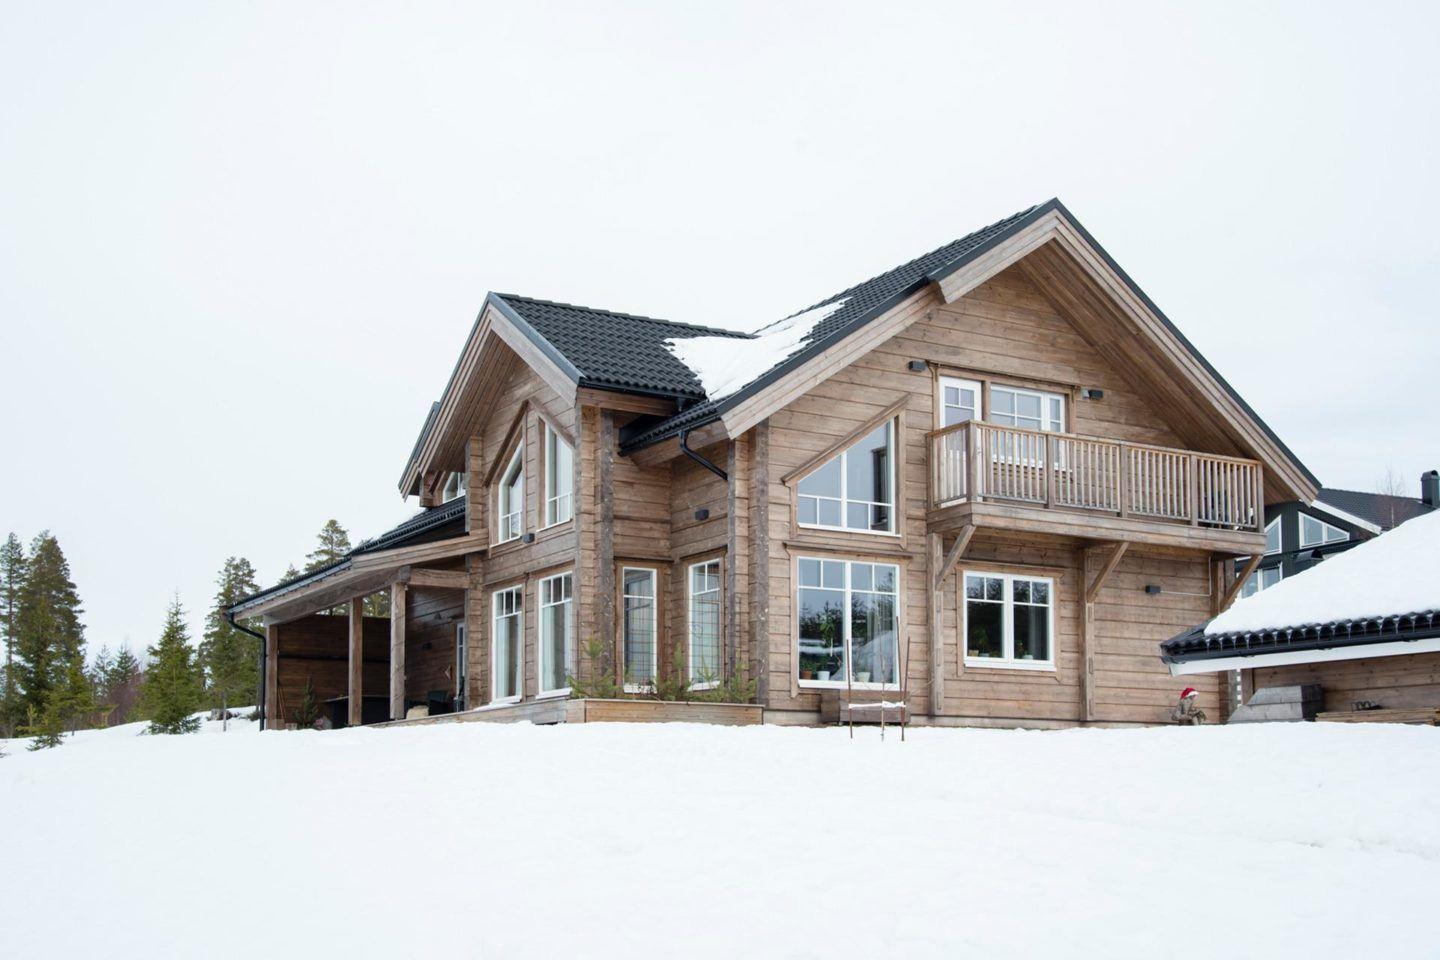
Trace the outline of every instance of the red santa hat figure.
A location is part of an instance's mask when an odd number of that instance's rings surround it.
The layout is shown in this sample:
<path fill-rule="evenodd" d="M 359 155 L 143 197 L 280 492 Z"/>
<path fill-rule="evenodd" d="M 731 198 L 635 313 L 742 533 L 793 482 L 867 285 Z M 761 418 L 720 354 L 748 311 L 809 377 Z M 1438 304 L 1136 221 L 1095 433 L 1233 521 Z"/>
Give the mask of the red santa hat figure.
<path fill-rule="evenodd" d="M 1192 687 L 1187 687 L 1180 693 L 1180 699 L 1183 700 L 1189 699 L 1198 696 L 1198 691 Z"/>

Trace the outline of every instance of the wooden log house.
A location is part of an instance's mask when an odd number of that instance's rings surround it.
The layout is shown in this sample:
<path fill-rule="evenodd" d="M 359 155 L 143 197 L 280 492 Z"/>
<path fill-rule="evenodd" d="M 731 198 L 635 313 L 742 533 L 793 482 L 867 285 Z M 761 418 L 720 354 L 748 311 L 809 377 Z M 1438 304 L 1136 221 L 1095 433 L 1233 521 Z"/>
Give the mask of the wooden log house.
<path fill-rule="evenodd" d="M 904 698 L 915 723 L 954 725 L 1144 724 L 1164 721 L 1179 691 L 1157 654 L 1157 643 L 1223 610 L 1238 590 L 1233 557 L 1263 555 L 1265 504 L 1314 498 L 1318 482 L 1056 199 L 993 224 L 828 299 L 801 345 L 734 389 L 713 397 L 666 343 L 701 337 L 716 351 L 752 336 L 509 295 L 490 293 L 404 467 L 399 492 L 419 497 L 422 513 L 328 568 L 246 599 L 230 612 L 266 623 L 266 722 L 287 723 L 306 680 L 352 724 L 456 709 L 474 717 L 564 720 L 570 679 L 606 671 L 638 693 L 665 676 L 710 686 L 742 672 L 755 681 L 758 712 L 769 723 L 816 723 L 823 699 L 842 688 Z M 1223 677 L 1193 677 L 1209 715 L 1221 716 Z M 362 617 L 360 599 L 382 589 L 392 595 L 390 622 Z"/>

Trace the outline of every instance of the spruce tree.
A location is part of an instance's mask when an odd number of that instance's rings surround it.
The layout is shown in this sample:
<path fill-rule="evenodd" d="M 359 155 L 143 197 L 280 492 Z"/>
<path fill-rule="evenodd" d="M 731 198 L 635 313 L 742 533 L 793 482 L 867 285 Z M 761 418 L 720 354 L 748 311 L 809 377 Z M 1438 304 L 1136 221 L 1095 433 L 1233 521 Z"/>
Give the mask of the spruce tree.
<path fill-rule="evenodd" d="M 95 711 L 96 705 L 90 678 L 86 672 L 82 653 L 68 658 L 59 682 L 49 690 L 41 727 L 46 730 L 57 729 L 73 733 L 82 726 Z"/>
<path fill-rule="evenodd" d="M 145 710 L 150 719 L 149 732 L 153 734 L 174 734 L 195 732 L 200 720 L 192 715 L 199 709 L 201 701 L 201 684 L 184 619 L 184 612 L 177 595 L 167 610 L 165 625 L 159 641 L 148 650 L 152 662 L 145 674 L 142 698 Z"/>
<path fill-rule="evenodd" d="M 316 549 L 307 556 L 307 563 L 304 572 L 308 573 L 337 561 L 346 556 L 352 549 L 347 531 L 335 519 L 329 519 L 318 534 Z"/>
<path fill-rule="evenodd" d="M 247 559 L 232 557 L 225 561 L 218 579 L 214 605 L 207 616 L 204 638 L 200 644 L 199 659 L 206 683 L 206 692 L 210 704 L 224 709 L 258 696 L 260 643 L 259 639 L 231 625 L 225 610 L 240 599 L 259 591 L 255 570 Z"/>
<path fill-rule="evenodd" d="M 142 682 L 142 671 L 140 663 L 127 645 L 121 646 L 103 680 L 104 702 L 112 708 L 111 723 L 120 724 L 132 720 L 140 697 Z"/>
<path fill-rule="evenodd" d="M 33 541 L 23 581 L 17 595 L 19 609 L 16 619 L 14 674 L 19 690 L 19 709 L 40 713 L 45 710 L 50 690 L 63 682 L 66 670 L 72 658 L 84 656 L 83 628 L 79 619 L 81 608 L 75 585 L 70 579 L 70 569 L 56 538 L 47 531 L 40 534 Z"/>
<path fill-rule="evenodd" d="M 0 627 L 5 645 L 5 657 L 3 671 L 3 682 L 0 686 L 0 729 L 7 738 L 12 738 L 25 713 L 21 702 L 14 663 L 20 607 L 20 591 L 25 579 L 27 562 L 20 539 L 12 531 L 0 547 Z"/>

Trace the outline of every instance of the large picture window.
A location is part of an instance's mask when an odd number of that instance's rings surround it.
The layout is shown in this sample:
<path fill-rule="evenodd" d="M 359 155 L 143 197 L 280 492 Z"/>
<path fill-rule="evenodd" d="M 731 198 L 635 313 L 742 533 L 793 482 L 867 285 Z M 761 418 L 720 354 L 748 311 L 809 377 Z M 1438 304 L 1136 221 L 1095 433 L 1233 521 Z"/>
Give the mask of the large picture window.
<path fill-rule="evenodd" d="M 889 420 L 800 480 L 797 492 L 798 521 L 801 526 L 891 533 L 895 531 L 895 420 Z"/>
<path fill-rule="evenodd" d="M 573 575 L 566 573 L 542 579 L 539 585 L 539 616 L 540 632 L 538 654 L 539 695 L 568 693 L 567 672 L 573 653 Z"/>
<path fill-rule="evenodd" d="M 656 676 L 658 639 L 658 572 L 652 568 L 623 567 L 622 572 L 622 596 L 624 675 L 625 687 L 629 692 L 642 692 L 653 687 Z"/>
<path fill-rule="evenodd" d="M 524 498 L 524 486 L 523 445 L 517 447 L 501 476 L 497 497 L 498 536 L 500 543 L 519 538 L 523 532 Z"/>
<path fill-rule="evenodd" d="M 490 669 L 492 702 L 516 702 L 521 698 L 523 639 L 523 593 L 520 585 L 493 593 L 492 601 L 493 608 Z"/>
<path fill-rule="evenodd" d="M 797 561 L 798 679 L 802 686 L 844 686 L 877 687 L 898 685 L 899 667 L 898 581 L 899 571 L 896 565 L 802 557 Z"/>
<path fill-rule="evenodd" d="M 550 526 L 570 520 L 573 515 L 573 450 L 552 427 L 545 424 L 545 525 Z"/>
<path fill-rule="evenodd" d="M 1305 548 L 1349 540 L 1348 532 L 1302 512 L 1299 516 L 1300 526 L 1300 547 Z"/>
<path fill-rule="evenodd" d="M 717 559 L 694 564 L 689 567 L 689 598 L 688 615 L 689 637 L 689 678 L 692 686 L 703 689 L 715 686 L 720 678 L 721 635 L 721 562 Z"/>
<path fill-rule="evenodd" d="M 964 660 L 967 665 L 1012 667 L 1030 669 L 1054 669 L 1054 585 L 1050 578 L 967 572 L 964 578 Z"/>

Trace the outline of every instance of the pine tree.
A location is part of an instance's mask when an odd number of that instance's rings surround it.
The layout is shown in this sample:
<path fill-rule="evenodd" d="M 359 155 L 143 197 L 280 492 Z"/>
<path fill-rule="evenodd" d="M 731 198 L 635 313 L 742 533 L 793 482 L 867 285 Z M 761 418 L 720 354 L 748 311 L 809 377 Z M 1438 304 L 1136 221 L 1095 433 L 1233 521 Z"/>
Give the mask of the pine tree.
<path fill-rule="evenodd" d="M 44 712 L 50 690 L 63 682 L 66 669 L 72 658 L 84 656 L 83 627 L 80 622 L 80 603 L 67 562 L 56 539 L 47 531 L 37 536 L 32 543 L 24 579 L 17 594 L 19 610 L 16 619 L 14 675 L 19 691 L 19 705 L 22 710 Z"/>
<path fill-rule="evenodd" d="M 184 612 L 177 595 L 168 608 L 165 625 L 159 641 L 148 650 L 152 663 L 145 675 L 142 697 L 145 709 L 150 719 L 149 732 L 153 734 L 174 734 L 195 732 L 200 721 L 192 715 L 199 709 L 201 700 L 201 683 L 184 620 Z"/>
<path fill-rule="evenodd" d="M 214 605 L 207 616 L 205 634 L 199 648 L 199 660 L 206 684 L 206 693 L 211 705 L 225 709 L 246 699 L 258 696 L 260 643 L 258 639 L 231 625 L 225 612 L 228 607 L 259 589 L 254 568 L 247 559 L 232 557 L 226 560 L 219 575 Z"/>
<path fill-rule="evenodd" d="M 25 713 L 20 699 L 14 659 L 20 609 L 20 591 L 25 579 L 27 562 L 20 539 L 12 531 L 0 547 L 0 626 L 5 644 L 5 658 L 3 670 L 3 683 L 0 687 L 0 728 L 7 738 L 12 737 Z"/>
<path fill-rule="evenodd" d="M 112 708 L 111 723 L 118 724 L 128 722 L 133 719 L 140 696 L 143 678 L 141 664 L 126 644 L 122 646 L 116 655 L 113 663 L 103 679 L 102 687 L 104 702 Z"/>
<path fill-rule="evenodd" d="M 308 573 L 339 560 L 346 556 L 352 549 L 347 531 L 335 519 L 329 519 L 318 535 L 316 549 L 307 556 L 307 563 L 304 572 Z"/>
<path fill-rule="evenodd" d="M 42 721 L 42 729 L 49 731 L 53 729 L 67 730 L 73 734 L 97 708 L 90 679 L 86 672 L 82 653 L 68 658 L 61 679 L 48 693 Z"/>

